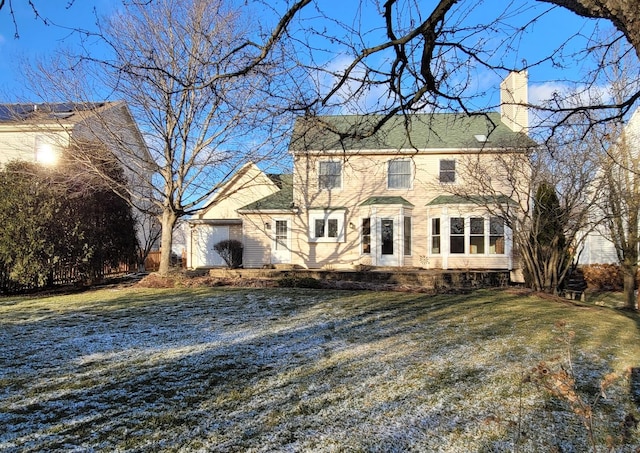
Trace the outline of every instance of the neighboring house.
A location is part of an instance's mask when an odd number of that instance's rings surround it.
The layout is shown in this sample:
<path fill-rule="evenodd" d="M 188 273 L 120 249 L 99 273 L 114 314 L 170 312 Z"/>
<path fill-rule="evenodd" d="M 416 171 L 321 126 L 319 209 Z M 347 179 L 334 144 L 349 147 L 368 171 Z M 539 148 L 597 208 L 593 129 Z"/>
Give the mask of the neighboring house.
<path fill-rule="evenodd" d="M 115 153 L 124 146 L 138 153 L 149 153 L 144 140 L 126 104 L 121 102 L 85 103 L 15 104 L 0 104 L 0 164 L 4 164 L 12 160 L 19 160 L 54 165 L 63 150 L 74 144 L 83 144 L 99 142 Z"/>
<path fill-rule="evenodd" d="M 126 103 L 122 101 L 116 102 L 86 103 L 0 104 L 0 166 L 14 160 L 40 163 L 44 165 L 55 165 L 65 149 L 75 146 L 91 146 L 99 144 L 118 156 L 125 162 L 129 161 L 121 150 L 143 156 L 148 156 L 149 152 L 142 135 Z M 149 170 L 123 167 L 124 171 L 133 191 L 140 191 L 149 185 L 139 183 L 139 178 L 149 178 Z M 146 230 L 150 230 L 152 219 L 142 216 L 138 219 L 138 236 L 142 242 L 146 236 Z"/>
<path fill-rule="evenodd" d="M 461 162 L 470 157 L 489 166 L 495 156 L 504 153 L 524 154 L 534 143 L 527 136 L 527 110 L 515 104 L 527 104 L 527 73 L 513 73 L 501 84 L 503 112 L 468 116 L 461 114 L 416 114 L 409 117 L 399 116 L 391 118 L 374 134 L 360 138 L 380 116 L 329 116 L 300 118 L 295 126 L 290 146 L 293 162 L 292 175 L 266 175 L 255 164 L 247 164 L 214 196 L 198 215 L 189 220 L 191 235 L 187 249 L 187 266 L 192 268 L 222 266 L 223 262 L 212 248 L 218 242 L 232 237 L 244 243 L 244 268 L 255 268 L 284 263 L 303 268 L 345 268 L 359 264 L 392 267 L 406 266 L 439 269 L 489 269 L 510 270 L 514 268 L 511 232 L 500 219 L 487 213 L 486 202 L 510 204 L 510 188 L 492 187 L 490 198 L 485 192 L 465 197 L 455 195 L 453 188 L 466 184 L 460 172 Z"/>
<path fill-rule="evenodd" d="M 580 246 L 578 253 L 578 265 L 605 264 L 618 264 L 619 260 L 614 243 L 611 240 L 611 234 L 608 230 L 606 222 L 601 219 L 604 215 L 601 211 L 596 208 L 592 211 L 592 220 L 596 225 L 583 235 L 579 242 Z M 637 161 L 629 165 L 638 168 L 637 159 L 638 153 L 640 149 L 640 107 L 634 111 L 624 128 L 626 146 L 631 147 L 628 151 L 622 151 L 623 155 L 628 152 Z M 626 177 L 625 174 L 630 175 L 634 172 L 634 168 L 629 168 L 623 163 L 619 162 L 619 171 L 621 180 L 632 181 L 628 183 L 632 184 L 633 178 Z"/>

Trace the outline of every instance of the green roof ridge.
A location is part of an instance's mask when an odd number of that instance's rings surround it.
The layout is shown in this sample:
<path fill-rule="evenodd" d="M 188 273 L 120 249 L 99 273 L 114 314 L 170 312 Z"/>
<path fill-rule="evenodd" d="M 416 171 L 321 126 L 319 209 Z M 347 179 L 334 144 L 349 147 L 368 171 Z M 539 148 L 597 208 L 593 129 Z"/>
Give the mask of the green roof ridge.
<path fill-rule="evenodd" d="M 373 136 L 361 138 L 341 137 L 334 130 L 344 134 L 364 132 L 383 115 L 334 115 L 314 117 L 301 117 L 296 122 L 290 146 L 292 151 L 316 150 L 320 151 L 335 150 L 354 150 L 447 149 L 518 148 L 525 148 L 535 146 L 535 142 L 524 133 L 511 131 L 501 120 L 500 114 L 495 112 L 466 115 L 462 113 L 445 113 L 398 115 L 391 117 Z M 486 136 L 486 141 L 480 140 L 476 137 Z"/>

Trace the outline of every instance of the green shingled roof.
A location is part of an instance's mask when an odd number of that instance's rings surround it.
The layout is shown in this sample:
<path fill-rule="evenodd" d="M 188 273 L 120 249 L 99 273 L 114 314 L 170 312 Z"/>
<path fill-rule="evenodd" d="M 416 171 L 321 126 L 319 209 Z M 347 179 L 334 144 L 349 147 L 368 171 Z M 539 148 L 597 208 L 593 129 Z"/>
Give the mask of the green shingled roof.
<path fill-rule="evenodd" d="M 491 113 L 470 115 L 452 113 L 397 115 L 389 120 L 371 137 L 353 138 L 357 134 L 366 134 L 382 117 L 378 115 L 342 115 L 299 118 L 296 123 L 290 146 L 292 152 L 342 150 L 457 149 L 508 148 L 526 148 L 535 146 L 535 142 L 524 134 L 514 132 L 501 122 L 499 113 Z M 479 141 L 476 137 L 486 136 L 486 142 Z"/>
<path fill-rule="evenodd" d="M 258 210 L 268 210 L 291 209 L 293 204 L 293 179 L 291 174 L 284 174 L 280 175 L 268 175 L 281 189 L 277 192 L 243 207 L 239 210 L 249 210 L 253 211 Z"/>
<path fill-rule="evenodd" d="M 465 204 L 488 205 L 514 204 L 516 202 L 505 195 L 493 196 L 484 196 L 480 195 L 468 197 L 464 197 L 456 195 L 440 195 L 428 203 L 427 206 L 446 205 Z"/>
<path fill-rule="evenodd" d="M 402 197 L 398 196 L 375 196 L 369 198 L 359 205 L 361 206 L 380 205 L 401 205 L 411 207 L 415 206 Z"/>

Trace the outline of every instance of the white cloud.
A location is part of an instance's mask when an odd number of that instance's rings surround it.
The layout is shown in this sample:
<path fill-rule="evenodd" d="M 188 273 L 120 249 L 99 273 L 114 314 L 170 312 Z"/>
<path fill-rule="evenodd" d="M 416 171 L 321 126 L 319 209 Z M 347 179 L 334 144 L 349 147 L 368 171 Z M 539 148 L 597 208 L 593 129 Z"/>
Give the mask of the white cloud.
<path fill-rule="evenodd" d="M 569 91 L 569 86 L 565 84 L 554 82 L 548 82 L 546 83 L 530 85 L 528 90 L 529 94 L 529 101 L 531 104 L 538 105 L 545 104 L 549 101 Z"/>
<path fill-rule="evenodd" d="M 541 84 L 534 84 L 529 87 L 529 100 L 531 104 L 544 106 L 553 101 L 554 106 L 558 104 L 564 106 L 587 106 L 605 103 L 611 101 L 611 93 L 612 87 L 609 85 L 593 85 L 589 86 L 583 85 L 577 85 L 573 86 L 569 84 L 558 82 L 549 82 Z"/>
<path fill-rule="evenodd" d="M 388 102 L 388 86 L 384 84 L 378 85 L 372 84 L 370 79 L 371 75 L 363 65 L 358 65 L 349 71 L 348 77 L 336 92 L 332 96 L 329 103 L 339 107 L 340 113 L 344 114 L 368 112 L 382 108 Z M 339 84 L 343 76 L 353 62 L 353 57 L 342 54 L 331 60 L 318 74 L 316 82 L 322 95 L 325 96 Z M 373 63 L 369 60 L 368 64 Z"/>

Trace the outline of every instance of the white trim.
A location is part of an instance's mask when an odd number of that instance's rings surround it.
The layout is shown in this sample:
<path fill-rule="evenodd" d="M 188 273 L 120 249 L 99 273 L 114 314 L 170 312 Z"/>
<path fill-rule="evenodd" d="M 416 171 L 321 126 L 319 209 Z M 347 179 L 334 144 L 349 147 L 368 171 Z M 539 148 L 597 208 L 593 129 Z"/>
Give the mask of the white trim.
<path fill-rule="evenodd" d="M 322 210 L 315 209 L 317 210 L 310 209 L 308 212 L 308 241 L 314 243 L 338 243 L 345 242 L 345 226 L 346 210 L 343 209 L 335 210 L 326 209 Z M 337 220 L 337 237 L 328 237 L 328 224 L 329 220 Z M 324 235 L 320 237 L 316 237 L 315 224 L 317 220 L 322 220 L 324 223 Z"/>
<path fill-rule="evenodd" d="M 492 153 L 519 153 L 526 154 L 532 147 L 497 147 L 480 146 L 473 148 L 418 148 L 418 152 L 415 148 L 401 149 L 376 149 L 352 150 L 347 151 L 349 155 L 407 155 L 409 156 L 418 154 L 422 155 L 427 154 L 476 154 L 481 150 L 483 154 Z M 341 156 L 345 154 L 345 149 L 339 149 L 309 150 L 292 151 L 292 155 L 299 155 L 303 156 L 312 155 L 337 155 Z"/>
<path fill-rule="evenodd" d="M 271 262 L 275 264 L 287 264 L 291 262 L 292 253 L 291 248 L 291 241 L 292 219 L 288 218 L 272 218 L 271 221 L 272 234 L 271 243 Z M 286 222 L 287 227 L 286 236 L 285 250 L 279 249 L 277 247 L 277 222 Z"/>

